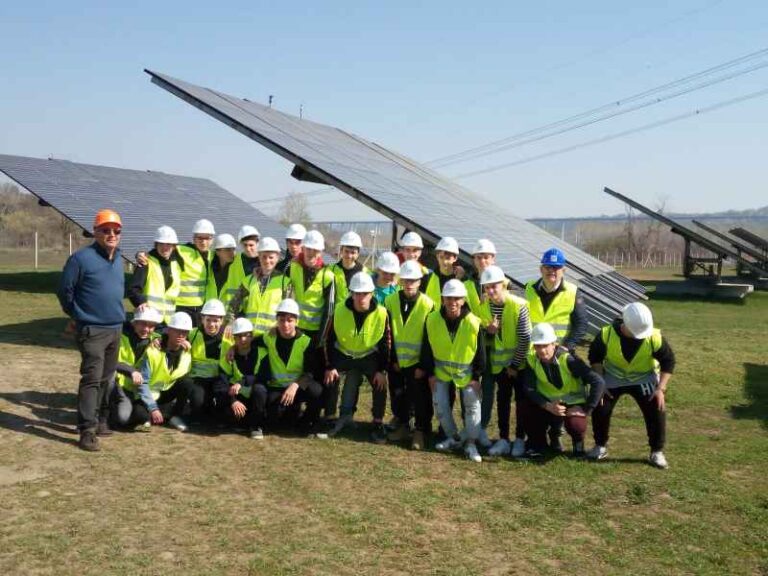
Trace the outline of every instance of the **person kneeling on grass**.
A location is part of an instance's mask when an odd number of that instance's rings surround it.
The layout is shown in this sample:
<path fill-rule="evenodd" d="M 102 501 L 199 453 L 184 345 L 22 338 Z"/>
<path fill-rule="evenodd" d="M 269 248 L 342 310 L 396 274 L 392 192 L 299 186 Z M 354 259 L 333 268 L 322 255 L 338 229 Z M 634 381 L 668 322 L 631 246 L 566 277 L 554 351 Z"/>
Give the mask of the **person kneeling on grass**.
<path fill-rule="evenodd" d="M 584 456 L 584 439 L 587 423 L 587 416 L 592 412 L 602 396 L 605 384 L 602 377 L 581 360 L 557 344 L 557 336 L 553 327 L 547 323 L 539 323 L 531 331 L 531 340 L 534 350 L 529 353 L 527 361 L 528 368 L 522 377 L 527 398 L 522 412 L 529 441 L 528 457 L 540 456 L 547 445 L 547 427 L 559 428 L 563 424 L 573 443 L 573 456 Z"/>
<path fill-rule="evenodd" d="M 587 455 L 590 459 L 599 460 L 606 457 L 611 415 L 616 404 L 622 395 L 629 394 L 639 406 L 645 422 L 650 450 L 649 462 L 654 466 L 664 469 L 669 466 L 663 452 L 666 425 L 665 394 L 675 366 L 675 356 L 670 346 L 659 330 L 654 328 L 652 313 L 643 303 L 633 303 L 625 306 L 621 319 L 603 328 L 593 341 L 589 351 L 589 360 L 593 368 L 605 377 L 606 390 L 601 401 L 592 414 L 593 433 L 596 445 Z"/>
<path fill-rule="evenodd" d="M 192 320 L 186 312 L 176 312 L 171 318 L 166 328 L 159 347 L 148 345 L 139 371 L 143 380 L 138 389 L 138 398 L 133 405 L 132 420 L 146 427 L 150 425 L 162 425 L 170 415 L 168 424 L 182 432 L 188 430 L 182 416 L 188 402 L 189 388 L 183 377 L 190 371 L 192 361 L 187 337 L 192 327 Z"/>
<path fill-rule="evenodd" d="M 368 273 L 360 272 L 354 275 L 349 285 L 350 297 L 336 306 L 326 342 L 326 359 L 325 384 L 329 385 L 340 379 L 340 372 L 344 377 L 340 415 L 331 434 L 336 435 L 347 425 L 352 422 L 357 406 L 360 385 L 364 376 L 372 386 L 373 398 L 372 412 L 373 420 L 372 441 L 376 443 L 386 443 L 387 435 L 383 422 L 386 406 L 387 387 L 386 368 L 389 362 L 390 327 L 386 308 L 378 304 L 373 297 L 374 283 Z"/>

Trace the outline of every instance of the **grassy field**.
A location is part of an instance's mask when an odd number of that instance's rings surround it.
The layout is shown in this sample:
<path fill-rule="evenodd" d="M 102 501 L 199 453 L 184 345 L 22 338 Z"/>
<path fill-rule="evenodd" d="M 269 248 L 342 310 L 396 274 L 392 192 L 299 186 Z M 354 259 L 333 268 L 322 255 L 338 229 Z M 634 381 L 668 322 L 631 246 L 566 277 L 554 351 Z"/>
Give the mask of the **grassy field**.
<path fill-rule="evenodd" d="M 621 402 L 614 419 L 610 461 L 595 464 L 558 457 L 539 464 L 501 460 L 479 463 L 433 452 L 413 453 L 397 445 L 374 446 L 366 442 L 368 398 L 363 399 L 356 436 L 326 441 L 272 437 L 258 444 L 240 435 L 184 435 L 162 428 L 147 434 L 122 433 L 106 440 L 98 455 L 78 451 L 74 432 L 78 353 L 62 332 L 65 322 L 52 293 L 58 277 L 55 272 L 0 272 L 0 498 L 4 521 L 0 527 L 0 574 L 388 574 L 768 574 L 768 355 L 766 348 L 768 293 L 759 293 L 738 304 L 666 300 L 650 301 L 658 322 L 676 350 L 679 366 L 669 388 L 668 471 L 649 468 L 642 417 L 629 399 Z"/>

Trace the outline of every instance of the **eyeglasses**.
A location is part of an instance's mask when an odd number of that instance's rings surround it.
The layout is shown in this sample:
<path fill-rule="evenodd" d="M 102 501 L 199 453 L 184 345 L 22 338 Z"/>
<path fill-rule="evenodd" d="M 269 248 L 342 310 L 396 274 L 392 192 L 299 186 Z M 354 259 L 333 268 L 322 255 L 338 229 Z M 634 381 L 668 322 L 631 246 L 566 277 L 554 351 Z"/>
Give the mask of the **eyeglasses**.
<path fill-rule="evenodd" d="M 100 234 L 104 235 L 105 236 L 113 235 L 117 236 L 121 235 L 122 230 L 118 228 L 97 228 L 96 231 Z"/>

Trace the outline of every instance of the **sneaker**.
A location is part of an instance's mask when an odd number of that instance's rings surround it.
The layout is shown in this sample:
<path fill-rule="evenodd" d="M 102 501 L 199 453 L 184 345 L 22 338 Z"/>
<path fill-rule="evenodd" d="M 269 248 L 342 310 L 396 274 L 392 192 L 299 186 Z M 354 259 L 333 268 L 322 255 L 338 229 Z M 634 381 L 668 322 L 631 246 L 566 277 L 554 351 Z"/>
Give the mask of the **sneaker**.
<path fill-rule="evenodd" d="M 497 440 L 488 452 L 488 456 L 503 456 L 509 454 L 511 449 L 511 446 L 508 440 L 502 438 L 502 439 Z"/>
<path fill-rule="evenodd" d="M 512 458 L 520 458 L 524 456 L 526 448 L 525 445 L 525 440 L 522 438 L 515 438 L 512 444 L 511 453 Z"/>
<path fill-rule="evenodd" d="M 401 442 L 409 439 L 411 434 L 409 427 L 405 426 L 398 426 L 397 428 L 388 434 L 388 440 L 392 442 Z"/>
<path fill-rule="evenodd" d="M 146 433 L 151 431 L 151 423 L 150 421 L 146 421 L 138 424 L 134 426 L 133 431 L 136 432 L 142 432 Z"/>
<path fill-rule="evenodd" d="M 561 440 L 560 431 L 559 429 L 550 429 L 548 434 L 549 438 L 549 447 L 554 451 L 558 453 L 563 453 L 565 449 Z"/>
<path fill-rule="evenodd" d="M 353 418 L 352 415 L 341 415 L 336 421 L 333 427 L 328 434 L 331 437 L 338 435 L 347 425 L 351 423 Z"/>
<path fill-rule="evenodd" d="M 411 442 L 411 450 L 419 451 L 423 449 L 425 445 L 425 437 L 423 432 L 419 430 L 415 430 Z"/>
<path fill-rule="evenodd" d="M 436 444 L 435 447 L 436 450 L 442 452 L 449 452 L 457 449 L 461 447 L 463 443 L 458 439 L 451 437 L 449 437 L 444 440 Z"/>
<path fill-rule="evenodd" d="M 650 453 L 649 460 L 650 464 L 658 468 L 663 469 L 668 469 L 668 463 L 662 451 L 655 451 Z"/>
<path fill-rule="evenodd" d="M 586 453 L 586 457 L 591 460 L 595 460 L 596 461 L 604 459 L 608 456 L 607 447 L 598 445 L 596 445 Z"/>
<path fill-rule="evenodd" d="M 83 430 L 80 434 L 78 445 L 79 448 L 86 451 L 92 451 L 90 452 L 100 451 L 100 445 L 99 440 L 94 430 Z"/>
<path fill-rule="evenodd" d="M 543 455 L 542 451 L 539 450 L 535 448 L 529 448 L 524 452 L 523 457 L 525 459 L 537 459 L 542 457 Z"/>
<path fill-rule="evenodd" d="M 482 458 L 479 452 L 475 443 L 468 443 L 465 449 L 466 456 L 472 461 L 478 463 L 482 462 Z"/>
<path fill-rule="evenodd" d="M 113 436 L 114 432 L 109 426 L 107 420 L 100 420 L 97 425 L 96 434 L 97 436 L 102 437 Z"/>
<path fill-rule="evenodd" d="M 584 441 L 575 442 L 574 440 L 573 444 L 572 455 L 577 458 L 585 456 Z"/>
<path fill-rule="evenodd" d="M 486 429 L 481 428 L 478 436 L 477 443 L 483 448 L 487 449 L 491 447 L 494 443 L 488 437 Z"/>
<path fill-rule="evenodd" d="M 264 434 L 262 428 L 253 428 L 255 429 L 251 429 L 249 433 L 249 437 L 254 440 L 264 440 Z"/>
<path fill-rule="evenodd" d="M 378 444 L 385 444 L 387 441 L 387 432 L 386 428 L 383 423 L 374 423 L 372 431 L 370 433 L 370 439 L 373 443 Z"/>
<path fill-rule="evenodd" d="M 168 424 L 180 432 L 185 432 L 188 430 L 188 426 L 180 416 L 174 416 L 169 420 Z"/>

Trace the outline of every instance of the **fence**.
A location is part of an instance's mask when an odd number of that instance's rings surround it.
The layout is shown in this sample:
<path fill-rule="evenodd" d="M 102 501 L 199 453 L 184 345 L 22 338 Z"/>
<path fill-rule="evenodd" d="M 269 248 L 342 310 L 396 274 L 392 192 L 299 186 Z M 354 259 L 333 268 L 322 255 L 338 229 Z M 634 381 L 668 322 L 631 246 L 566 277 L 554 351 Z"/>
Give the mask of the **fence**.
<path fill-rule="evenodd" d="M 682 252 L 672 251 L 661 251 L 641 252 L 614 250 L 616 251 L 598 252 L 592 256 L 615 268 L 678 268 L 682 267 L 683 256 Z"/>
<path fill-rule="evenodd" d="M 79 234 L 72 234 L 64 241 L 56 245 L 44 244 L 39 240 L 39 236 L 36 232 L 31 246 L 0 246 L 0 266 L 21 269 L 46 269 L 63 267 L 69 255 L 83 246 L 89 244 L 94 240 L 86 238 Z"/>

